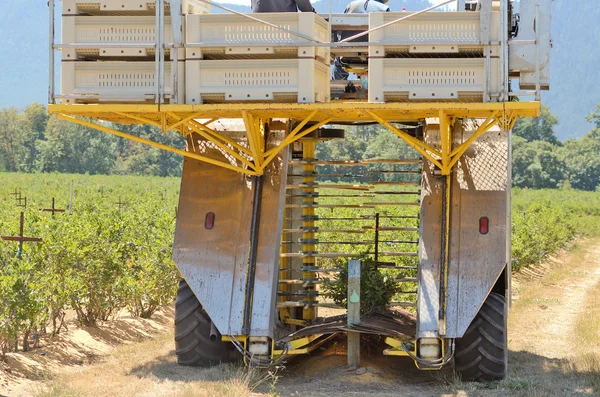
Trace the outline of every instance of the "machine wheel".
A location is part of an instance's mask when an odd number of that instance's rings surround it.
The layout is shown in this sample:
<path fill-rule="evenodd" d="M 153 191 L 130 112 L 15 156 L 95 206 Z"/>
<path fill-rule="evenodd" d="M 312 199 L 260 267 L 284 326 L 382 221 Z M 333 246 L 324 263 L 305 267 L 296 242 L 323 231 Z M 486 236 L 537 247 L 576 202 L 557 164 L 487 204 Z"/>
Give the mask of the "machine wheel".
<path fill-rule="evenodd" d="M 206 367 L 216 365 L 222 362 L 226 362 L 231 361 L 234 347 L 231 343 L 223 342 L 220 335 L 214 340 L 210 340 L 211 323 L 211 319 L 205 311 L 187 283 L 182 279 L 179 286 L 176 302 L 175 319 L 175 338 L 177 361 L 179 365 L 197 366 Z"/>
<path fill-rule="evenodd" d="M 455 363 L 456 371 L 464 381 L 489 381 L 505 379 L 507 366 L 506 312 L 505 307 L 505 298 L 501 295 L 491 292 L 463 337 L 456 340 Z"/>

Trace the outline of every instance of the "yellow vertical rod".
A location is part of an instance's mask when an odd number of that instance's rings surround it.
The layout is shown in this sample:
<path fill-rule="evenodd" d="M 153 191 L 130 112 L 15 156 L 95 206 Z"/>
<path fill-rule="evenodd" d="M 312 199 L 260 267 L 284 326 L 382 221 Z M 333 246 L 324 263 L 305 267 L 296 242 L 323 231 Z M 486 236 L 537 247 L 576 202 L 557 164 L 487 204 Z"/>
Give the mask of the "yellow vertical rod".
<path fill-rule="evenodd" d="M 303 308 L 303 319 L 307 321 L 311 321 L 315 319 L 317 314 L 317 309 L 309 303 L 316 301 L 316 297 L 309 295 L 315 292 L 315 283 L 306 283 L 303 289 L 307 294 L 304 298 L 310 305 Z M 302 214 L 304 218 L 302 224 L 304 228 L 313 228 L 315 225 L 313 218 L 315 214 L 315 210 L 313 206 L 316 200 L 312 197 L 303 197 L 303 205 Z M 311 160 L 315 158 L 315 154 L 316 140 L 305 140 L 303 143 L 303 160 Z M 315 165 L 309 162 L 303 165 L 303 174 L 302 183 L 307 184 L 315 183 L 315 178 L 312 174 L 315 170 Z M 306 244 L 306 241 L 315 239 L 315 232 L 305 232 L 302 235 L 303 242 L 302 247 L 302 252 L 314 252 L 316 248 L 314 243 Z M 303 257 L 303 267 L 315 267 L 315 257 Z M 316 273 L 309 271 L 303 271 L 302 275 L 302 279 L 306 280 L 316 278 Z M 315 192 L 314 187 L 303 188 L 303 194 L 311 194 Z"/>
<path fill-rule="evenodd" d="M 442 175 L 448 175 L 450 171 L 450 167 L 449 166 L 451 158 L 450 156 L 451 150 L 451 146 L 450 127 L 448 118 L 444 110 L 440 110 L 439 113 L 440 139 L 441 144 L 442 170 Z"/>

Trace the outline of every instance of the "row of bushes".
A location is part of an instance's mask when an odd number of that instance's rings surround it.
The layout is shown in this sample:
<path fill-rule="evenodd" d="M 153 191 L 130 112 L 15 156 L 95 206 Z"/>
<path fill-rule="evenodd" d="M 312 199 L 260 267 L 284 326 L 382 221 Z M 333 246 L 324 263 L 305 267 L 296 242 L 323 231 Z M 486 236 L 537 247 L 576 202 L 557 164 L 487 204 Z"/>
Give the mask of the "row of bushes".
<path fill-rule="evenodd" d="M 124 309 L 139 317 L 149 317 L 162 306 L 170 304 L 175 296 L 179 274 L 171 259 L 171 248 L 175 223 L 176 179 L 116 177 L 81 177 L 75 188 L 75 203 L 72 214 L 65 213 L 54 216 L 38 210 L 55 195 L 63 198 L 57 201 L 58 206 L 68 204 L 68 176 L 43 176 L 47 182 L 9 179 L 8 174 L 0 174 L 0 185 L 5 189 L 0 194 L 0 235 L 16 235 L 18 231 L 18 209 L 8 193 L 14 191 L 14 185 L 30 186 L 40 198 L 37 203 L 30 197 L 26 218 L 25 235 L 43 237 L 42 243 L 26 243 L 22 255 L 18 257 L 15 242 L 0 242 L 0 354 L 22 348 L 26 350 L 31 342 L 44 333 L 53 334 L 60 332 L 67 311 L 72 309 L 81 325 L 94 326 L 100 321 L 109 320 Z M 579 234 L 594 234 L 600 232 L 600 196 L 596 193 L 553 190 L 549 191 L 515 190 L 513 196 L 513 270 L 540 262 L 547 255 L 555 251 Z M 116 200 L 128 202 L 126 206 L 115 206 Z M 390 207 L 390 214 L 398 212 Z M 345 240 L 349 236 L 337 236 Z"/>
<path fill-rule="evenodd" d="M 23 347 L 26 351 L 30 344 L 46 333 L 51 335 L 61 332 L 66 311 L 72 310 L 81 325 L 96 326 L 99 321 L 109 320 L 125 309 L 135 316 L 147 318 L 160 308 L 171 303 L 175 295 L 179 275 L 171 259 L 171 249 L 175 222 L 173 201 L 160 199 L 158 192 L 146 192 L 144 188 L 130 186 L 119 189 L 119 194 L 109 194 L 97 189 L 84 189 L 81 185 L 76 192 L 76 202 L 72 212 L 53 215 L 39 210 L 44 205 L 30 197 L 25 212 L 26 222 L 25 235 L 43 238 L 41 243 L 25 243 L 21 257 L 14 242 L 0 242 L 0 356 Z M 18 233 L 18 207 L 0 211 L 0 235 L 14 235 Z M 55 192 L 37 185 L 37 195 L 46 197 Z M 129 203 L 125 206 L 114 205 L 119 199 Z M 64 199 L 57 202 L 57 206 L 69 203 Z M 51 199 L 45 198 L 42 203 L 48 204 Z"/>

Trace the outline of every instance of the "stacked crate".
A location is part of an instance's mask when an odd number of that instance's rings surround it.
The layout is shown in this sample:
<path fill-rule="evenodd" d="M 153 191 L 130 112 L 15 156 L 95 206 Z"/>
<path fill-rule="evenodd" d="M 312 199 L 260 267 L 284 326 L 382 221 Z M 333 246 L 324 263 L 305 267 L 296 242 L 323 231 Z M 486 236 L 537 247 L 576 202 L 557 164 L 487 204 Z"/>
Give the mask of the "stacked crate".
<path fill-rule="evenodd" d="M 328 102 L 330 95 L 330 52 L 327 46 L 311 46 L 314 42 L 304 37 L 323 43 L 329 42 L 329 25 L 324 19 L 313 13 L 262 13 L 254 16 L 269 23 L 303 35 L 302 37 L 239 15 L 224 14 L 188 15 L 186 21 L 186 104 L 241 102 L 278 102 L 303 103 Z"/>
<path fill-rule="evenodd" d="M 62 35 L 61 94 L 59 98 L 63 103 L 124 103 L 157 102 L 156 53 L 157 49 L 156 24 L 156 1 L 149 0 L 63 0 Z M 172 49 L 166 48 L 164 52 L 164 96 L 161 101 L 172 103 L 183 103 L 185 96 L 185 64 L 184 51 L 180 50 L 176 69 Z M 181 9 L 171 9 L 170 1 L 165 1 L 164 33 L 164 43 L 173 43 L 171 13 L 183 14 L 179 21 L 189 12 L 205 12 L 209 10 L 191 6 L 188 0 L 183 0 Z M 177 91 L 173 88 L 177 80 Z"/>
<path fill-rule="evenodd" d="M 369 47 L 369 102 L 420 101 L 439 101 L 486 102 L 499 91 L 500 79 L 499 43 L 500 37 L 500 13 L 495 11 L 491 13 L 491 23 L 487 25 L 482 24 L 481 12 L 433 12 L 421 14 L 370 33 L 370 42 L 376 44 Z M 369 18 L 370 30 L 409 15 L 411 13 L 390 12 L 388 13 L 370 13 Z"/>

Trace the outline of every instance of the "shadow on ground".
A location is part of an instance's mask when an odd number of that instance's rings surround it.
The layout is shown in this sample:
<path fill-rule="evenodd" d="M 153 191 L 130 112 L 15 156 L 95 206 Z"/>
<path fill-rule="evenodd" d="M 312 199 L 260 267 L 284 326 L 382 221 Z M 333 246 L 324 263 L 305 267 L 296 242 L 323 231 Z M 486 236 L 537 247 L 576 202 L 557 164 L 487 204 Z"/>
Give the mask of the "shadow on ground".
<path fill-rule="evenodd" d="M 363 370 L 350 372 L 346 366 L 345 338 L 341 337 L 311 354 L 293 359 L 275 375 L 265 376 L 263 384 L 257 387 L 256 392 L 270 392 L 275 382 L 275 390 L 282 396 L 358 396 L 369 395 L 382 397 L 387 396 L 545 396 L 553 397 L 597 395 L 600 373 L 579 371 L 569 360 L 550 358 L 526 352 L 511 351 L 509 357 L 509 375 L 506 380 L 499 382 L 473 383 L 460 382 L 456 377 L 451 366 L 440 371 L 420 371 L 409 358 L 382 356 L 380 346 L 363 348 L 361 362 Z M 132 369 L 129 374 L 141 378 L 154 378 L 160 381 L 191 382 L 226 381 L 242 376 L 241 364 L 220 366 L 208 369 L 177 366 L 174 350 L 170 353 Z"/>

